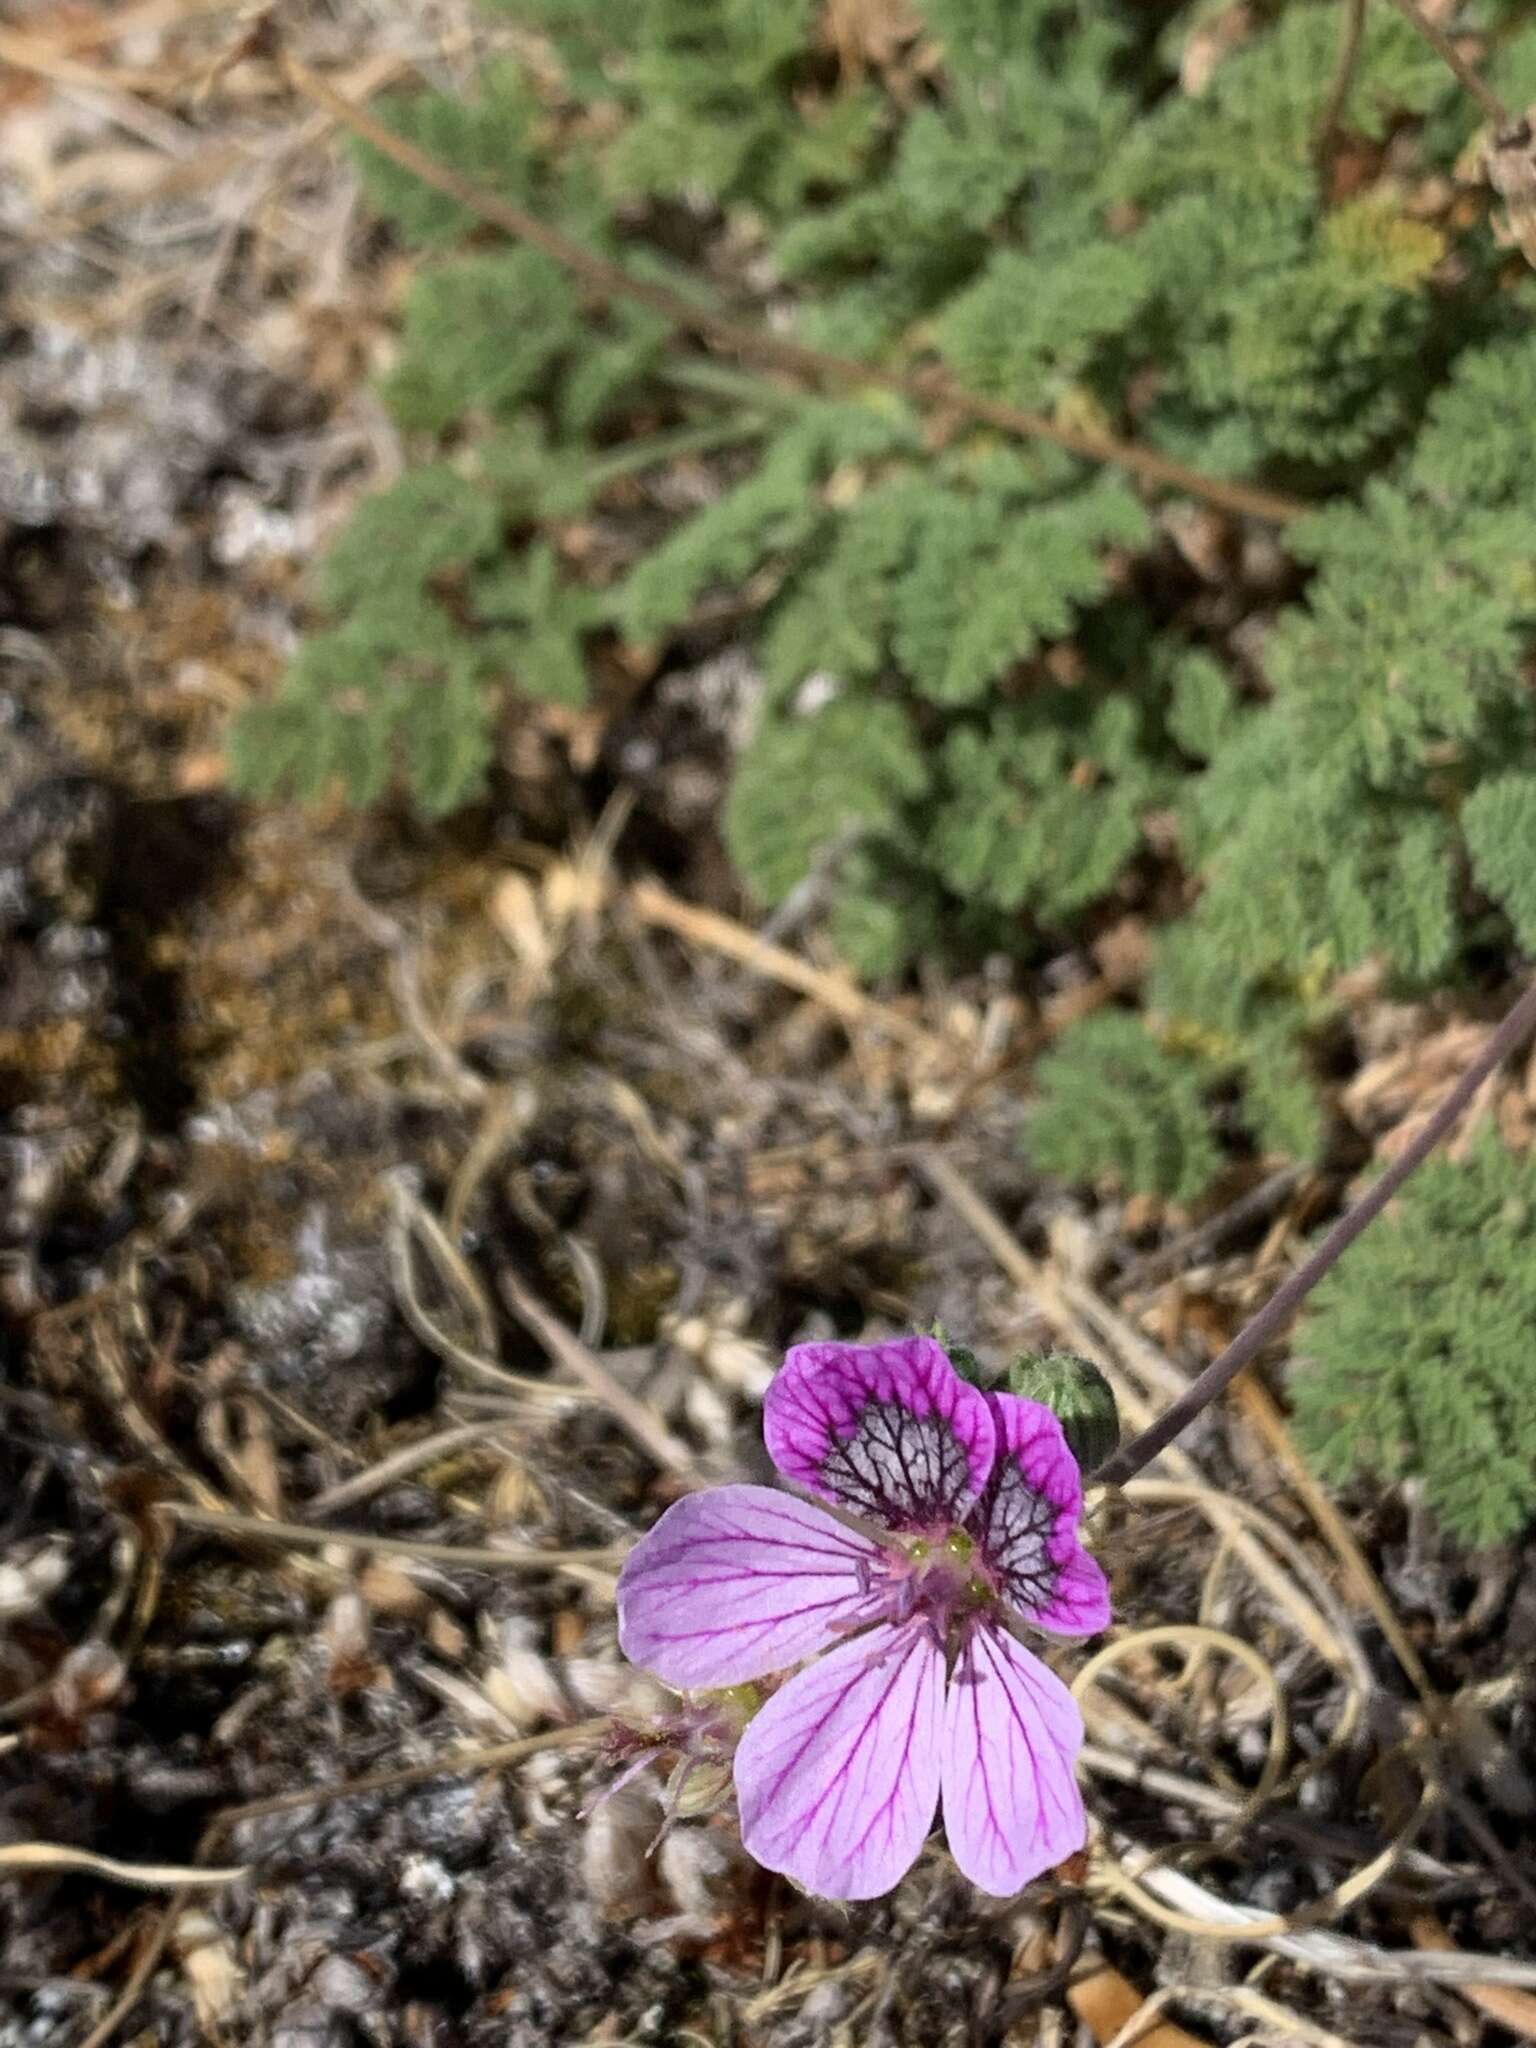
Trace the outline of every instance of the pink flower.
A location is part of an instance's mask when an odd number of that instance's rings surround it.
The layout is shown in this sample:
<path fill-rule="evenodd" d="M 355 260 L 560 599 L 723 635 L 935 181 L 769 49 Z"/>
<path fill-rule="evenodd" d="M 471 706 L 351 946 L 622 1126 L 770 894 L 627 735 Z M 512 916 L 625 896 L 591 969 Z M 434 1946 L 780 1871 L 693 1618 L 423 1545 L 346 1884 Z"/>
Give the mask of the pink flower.
<path fill-rule="evenodd" d="M 1006 1896 L 1083 1846 L 1086 1822 L 1073 1768 L 1084 1728 L 1064 1685 L 1014 1637 L 1019 1622 L 1059 1635 L 1087 1636 L 1108 1624 L 1104 1575 L 1078 1542 L 1081 1479 L 1056 1417 L 1040 1404 L 964 1382 L 934 1338 L 913 1337 L 879 1345 L 811 1344 L 794 1347 L 764 1398 L 765 1444 L 783 1477 L 859 1520 L 854 1528 L 801 1498 L 760 1485 L 730 1485 L 686 1497 L 668 1510 L 628 1557 L 619 1582 L 619 1636 L 625 1655 L 680 1691 L 728 1687 L 801 1665 L 751 1719 L 736 1750 L 734 1775 L 745 1846 L 758 1861 L 821 1896 L 859 1900 L 891 1890 L 918 1856 L 942 1796 L 950 1848 L 961 1871 L 985 1892 Z"/>

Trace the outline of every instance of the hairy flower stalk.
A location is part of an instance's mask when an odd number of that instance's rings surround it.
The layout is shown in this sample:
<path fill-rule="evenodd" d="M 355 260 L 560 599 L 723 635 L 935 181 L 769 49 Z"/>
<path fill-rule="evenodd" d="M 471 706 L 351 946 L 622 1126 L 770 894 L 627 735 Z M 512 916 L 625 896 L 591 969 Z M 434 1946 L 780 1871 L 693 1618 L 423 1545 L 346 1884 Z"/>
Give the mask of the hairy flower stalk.
<path fill-rule="evenodd" d="M 1055 1414 L 1037 1402 L 967 1384 L 931 1336 L 867 1346 L 812 1344 L 793 1348 L 764 1400 L 765 1442 L 783 1478 L 839 1512 L 765 1486 L 731 1485 L 690 1496 L 671 1507 L 627 1559 L 618 1587 L 620 1643 L 630 1659 L 686 1693 L 731 1687 L 796 1668 L 750 1719 L 735 1751 L 734 1776 L 745 1846 L 758 1861 L 821 1896 L 858 1900 L 887 1892 L 916 1860 L 942 1799 L 950 1847 L 960 1869 L 983 1891 L 1007 1896 L 1082 1846 L 1086 1826 L 1074 1768 L 1084 1729 L 1070 1692 L 1016 1637 L 1022 1624 L 1060 1636 L 1089 1636 L 1109 1621 L 1104 1575 L 1078 1542 L 1082 1481 Z"/>

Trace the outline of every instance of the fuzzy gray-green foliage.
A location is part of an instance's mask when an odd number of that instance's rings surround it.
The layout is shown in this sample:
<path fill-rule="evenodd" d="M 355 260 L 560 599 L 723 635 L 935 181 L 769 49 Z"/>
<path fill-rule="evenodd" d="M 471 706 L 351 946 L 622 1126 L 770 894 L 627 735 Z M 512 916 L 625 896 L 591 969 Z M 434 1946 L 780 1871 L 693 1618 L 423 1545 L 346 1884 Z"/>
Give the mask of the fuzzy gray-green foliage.
<path fill-rule="evenodd" d="M 1383 1480 L 1419 1479 L 1427 1500 L 1454 1535 L 1470 1546 L 1508 1541 L 1536 1518 L 1536 1268 L 1530 1245 L 1536 1221 L 1536 1166 L 1486 1134 L 1462 1163 L 1437 1158 L 1423 1168 L 1319 1288 L 1299 1336 L 1291 1389 L 1299 1440 L 1321 1473 L 1339 1484 L 1364 1474 Z"/>
<path fill-rule="evenodd" d="M 1029 1127 L 1028 1150 L 1032 1163 L 1043 1171 L 1076 1179 L 1096 1172 L 1127 1187 L 1158 1190 L 1178 1202 L 1198 1196 L 1211 1181 L 1220 1160 L 1210 1112 L 1209 1091 L 1216 1076 L 1211 1063 L 1200 1056 L 1170 1049 L 1148 1032 L 1140 1018 L 1121 1011 L 1104 1011 L 1087 1018 L 1041 1063 L 1036 1076 L 1044 1099 Z M 1083 1132 L 1093 1130 L 1093 1144 L 1085 1150 Z"/>
<path fill-rule="evenodd" d="M 925 91 L 829 59 L 815 0 L 505 0 L 539 54 L 498 56 L 468 92 L 420 90 L 387 101 L 384 117 L 422 147 L 634 273 L 889 371 L 937 364 L 987 397 L 1309 497 L 1319 509 L 1283 531 L 1291 582 L 1225 590 L 1196 626 L 1169 600 L 1171 549 L 1142 492 L 1112 468 L 849 381 L 817 394 L 672 336 L 656 313 L 619 295 L 596 307 L 546 255 L 492 240 L 468 212 L 370 149 L 359 152 L 367 197 L 421 255 L 384 392 L 409 458 L 401 480 L 363 504 L 315 577 L 316 626 L 276 696 L 239 722 L 230 759 L 244 787 L 370 800 L 397 781 L 437 811 L 481 790 L 507 717 L 581 702 L 600 635 L 646 644 L 664 662 L 728 617 L 764 679 L 723 821 L 743 881 L 769 906 L 815 875 L 837 944 L 866 973 L 901 969 L 920 953 L 1088 947 L 1109 918 L 1159 907 L 1143 1012 L 1088 1019 L 1040 1067 L 1034 1146 L 1053 1171 L 1195 1201 L 1236 1145 L 1292 1157 L 1316 1151 L 1328 1127 L 1315 1059 L 1338 978 L 1373 961 L 1394 991 L 1437 988 L 1493 944 L 1536 940 L 1529 862 L 1536 712 L 1523 667 L 1536 619 L 1536 476 L 1517 423 L 1536 412 L 1536 289 L 1476 218 L 1421 208 L 1472 138 L 1478 114 L 1409 23 L 1373 5 L 1340 124 L 1382 167 L 1343 199 L 1320 178 L 1316 127 L 1343 24 L 1332 0 L 1256 10 L 1198 93 L 1174 81 L 1208 8 L 1065 7 L 1056 0 L 921 0 Z M 1536 29 L 1493 0 L 1504 81 L 1536 80 Z M 693 510 L 649 486 L 686 456 L 708 482 Z M 618 552 L 573 546 L 571 525 L 591 516 L 621 538 Z"/>

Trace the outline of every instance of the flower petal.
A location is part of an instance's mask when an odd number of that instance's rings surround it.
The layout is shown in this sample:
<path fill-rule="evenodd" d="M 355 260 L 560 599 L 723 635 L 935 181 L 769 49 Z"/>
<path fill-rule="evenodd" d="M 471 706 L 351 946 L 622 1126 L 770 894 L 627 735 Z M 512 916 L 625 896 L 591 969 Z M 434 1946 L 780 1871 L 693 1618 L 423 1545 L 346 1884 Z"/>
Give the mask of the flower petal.
<path fill-rule="evenodd" d="M 777 1691 L 750 1722 L 736 1752 L 735 1776 L 745 1847 L 756 1860 L 820 1896 L 841 1899 L 872 1898 L 892 1889 L 915 1861 L 933 1821 L 938 1798 L 945 1659 L 934 1634 L 920 1619 L 895 1628 L 885 1624 L 820 1658 Z"/>
<path fill-rule="evenodd" d="M 821 1649 L 860 1620 L 875 1546 L 809 1503 L 769 1487 L 741 1484 L 692 1493 L 669 1508 L 626 1558 L 618 1584 L 619 1643 L 627 1659 L 685 1691 L 730 1686 L 785 1669 Z"/>
<path fill-rule="evenodd" d="M 940 1345 L 931 1337 L 915 1336 L 881 1344 L 808 1343 L 792 1348 L 764 1398 L 764 1436 L 774 1463 L 787 1478 L 828 1500 L 891 1528 L 918 1528 L 959 1519 L 980 1492 L 992 1467 L 996 1431 L 986 1396 L 959 1377 Z"/>
<path fill-rule="evenodd" d="M 999 1450 L 989 1482 L 966 1524 L 1006 1597 L 1022 1618 L 1042 1629 L 1062 1635 L 1089 1635 L 1109 1625 L 1109 1593 L 1101 1568 L 1081 1546 L 1077 1532 L 1082 1503 L 1081 1478 L 1056 1416 L 1041 1404 L 1003 1393 L 990 1394 Z"/>
<path fill-rule="evenodd" d="M 1008 1896 L 1079 1849 L 1087 1838 L 1084 1811 L 1074 1763 L 1083 1738 L 1083 1723 L 1074 1699 L 1059 1679 L 1002 1630 L 976 1627 L 960 1654 L 948 1691 L 942 1749 L 942 1793 L 946 1833 L 954 1859 L 965 1876 L 989 1895 Z"/>

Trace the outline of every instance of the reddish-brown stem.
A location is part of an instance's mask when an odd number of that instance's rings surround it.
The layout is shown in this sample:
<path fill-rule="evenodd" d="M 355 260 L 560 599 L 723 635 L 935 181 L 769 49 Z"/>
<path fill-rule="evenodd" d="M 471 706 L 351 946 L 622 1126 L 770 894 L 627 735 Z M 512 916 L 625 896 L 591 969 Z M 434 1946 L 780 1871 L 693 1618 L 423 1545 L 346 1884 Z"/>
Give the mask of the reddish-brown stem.
<path fill-rule="evenodd" d="M 1436 52 L 1468 94 L 1474 98 L 1498 131 L 1508 128 L 1511 122 L 1510 111 L 1462 54 L 1451 37 L 1416 4 L 1416 0 L 1392 0 L 1393 5 Z"/>
<path fill-rule="evenodd" d="M 1535 980 L 1489 1037 L 1458 1083 L 1403 1152 L 1357 1202 L 1334 1224 L 1319 1246 L 1159 1420 L 1122 1447 L 1091 1476 L 1100 1484 L 1123 1485 L 1174 1440 L 1276 1336 L 1306 1297 L 1452 1129 L 1486 1079 L 1536 1028 L 1536 984 Z"/>
<path fill-rule="evenodd" d="M 1367 0 L 1345 0 L 1345 24 L 1333 77 L 1323 111 L 1317 123 L 1315 149 L 1319 172 L 1326 177 L 1329 161 L 1356 76 L 1362 47 Z"/>
<path fill-rule="evenodd" d="M 1045 441 L 1089 460 L 1117 467 L 1152 485 L 1178 490 L 1232 513 L 1282 525 L 1311 510 L 1305 502 L 1241 482 L 1212 477 L 1136 443 L 1062 424 L 1048 416 L 967 390 L 941 370 L 896 371 L 811 348 L 723 314 L 666 285 L 634 275 L 558 232 L 506 199 L 468 179 L 396 133 L 278 44 L 272 53 L 292 87 L 382 154 L 513 238 L 540 250 L 578 279 L 601 301 L 624 297 L 657 313 L 678 333 L 695 335 L 733 354 L 814 384 L 887 389 L 926 409 L 937 407 L 1022 437 Z"/>

